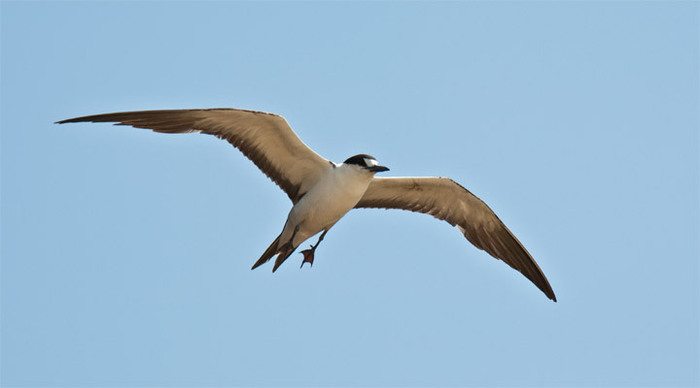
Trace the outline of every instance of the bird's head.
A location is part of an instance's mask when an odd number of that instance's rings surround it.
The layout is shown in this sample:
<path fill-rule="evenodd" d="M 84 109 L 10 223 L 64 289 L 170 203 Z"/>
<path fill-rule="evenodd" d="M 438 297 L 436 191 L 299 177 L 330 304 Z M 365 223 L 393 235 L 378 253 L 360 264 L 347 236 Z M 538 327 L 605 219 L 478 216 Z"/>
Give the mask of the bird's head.
<path fill-rule="evenodd" d="M 373 156 L 365 154 L 359 154 L 351 157 L 344 161 L 344 164 L 357 166 L 370 172 L 375 173 L 380 172 L 389 171 L 389 168 L 379 165 L 377 161 Z"/>

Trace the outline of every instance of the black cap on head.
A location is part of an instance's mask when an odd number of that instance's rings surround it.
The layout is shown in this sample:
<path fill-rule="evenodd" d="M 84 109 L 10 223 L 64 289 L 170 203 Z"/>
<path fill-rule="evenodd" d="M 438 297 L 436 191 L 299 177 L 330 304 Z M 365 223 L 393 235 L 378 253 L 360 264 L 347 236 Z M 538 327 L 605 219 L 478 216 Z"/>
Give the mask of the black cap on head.
<path fill-rule="evenodd" d="M 373 156 L 366 154 L 359 154 L 351 157 L 346 160 L 343 164 L 349 164 L 356 165 L 374 173 L 386 171 L 390 170 L 387 167 L 378 165 L 377 161 Z"/>
<path fill-rule="evenodd" d="M 358 165 L 362 167 L 369 167 L 368 160 L 372 160 L 377 161 L 375 160 L 377 159 L 370 155 L 366 154 L 359 154 L 351 157 L 344 161 L 344 164 L 353 164 Z"/>

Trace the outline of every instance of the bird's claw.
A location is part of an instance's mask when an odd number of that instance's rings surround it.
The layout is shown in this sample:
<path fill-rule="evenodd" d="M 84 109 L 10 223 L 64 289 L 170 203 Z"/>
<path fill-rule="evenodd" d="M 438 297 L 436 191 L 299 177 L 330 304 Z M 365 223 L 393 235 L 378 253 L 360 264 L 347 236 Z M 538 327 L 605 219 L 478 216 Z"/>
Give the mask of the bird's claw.
<path fill-rule="evenodd" d="M 302 268 L 304 264 L 308 262 L 312 268 L 313 265 L 315 248 L 312 244 L 311 249 L 307 249 L 300 252 L 304 257 L 302 262 L 300 268 Z"/>

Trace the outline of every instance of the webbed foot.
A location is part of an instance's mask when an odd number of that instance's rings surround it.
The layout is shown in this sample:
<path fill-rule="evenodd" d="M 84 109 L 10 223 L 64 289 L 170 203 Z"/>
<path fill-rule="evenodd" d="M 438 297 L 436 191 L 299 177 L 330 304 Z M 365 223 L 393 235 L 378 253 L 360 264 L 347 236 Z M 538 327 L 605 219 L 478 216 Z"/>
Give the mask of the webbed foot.
<path fill-rule="evenodd" d="M 313 264 L 314 258 L 315 249 L 317 248 L 313 245 L 312 244 L 310 249 L 307 249 L 300 252 L 304 257 L 302 262 L 300 268 L 302 268 L 304 264 L 308 262 L 312 268 Z"/>

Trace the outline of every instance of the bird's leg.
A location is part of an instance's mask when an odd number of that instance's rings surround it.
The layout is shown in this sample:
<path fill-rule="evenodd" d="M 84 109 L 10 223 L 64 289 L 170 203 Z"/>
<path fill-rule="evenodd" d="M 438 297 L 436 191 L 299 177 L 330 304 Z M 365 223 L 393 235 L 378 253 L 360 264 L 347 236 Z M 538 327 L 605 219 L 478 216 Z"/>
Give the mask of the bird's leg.
<path fill-rule="evenodd" d="M 322 240 L 323 240 L 329 229 L 325 229 L 321 235 L 320 235 L 319 239 L 315 245 L 311 245 L 310 248 L 305 250 L 301 251 L 304 257 L 302 262 L 300 268 L 302 268 L 304 264 L 308 262 L 312 268 L 313 264 L 315 251 Z"/>

